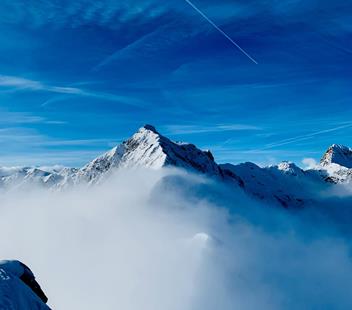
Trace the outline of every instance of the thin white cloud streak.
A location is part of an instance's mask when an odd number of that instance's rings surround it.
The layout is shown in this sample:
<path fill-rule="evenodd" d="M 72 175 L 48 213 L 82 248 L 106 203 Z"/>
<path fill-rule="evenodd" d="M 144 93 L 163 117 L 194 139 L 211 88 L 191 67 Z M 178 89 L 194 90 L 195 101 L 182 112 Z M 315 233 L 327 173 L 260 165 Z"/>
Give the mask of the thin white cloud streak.
<path fill-rule="evenodd" d="M 93 68 L 92 71 L 97 71 L 101 69 L 103 67 L 114 61 L 114 60 L 118 58 L 118 56 L 123 54 L 123 52 L 138 46 L 139 44 L 143 44 L 143 42 L 154 35 L 159 33 L 161 30 L 161 28 L 157 28 L 157 29 L 142 36 L 125 46 L 117 50 L 113 53 L 100 62 L 100 63 Z"/>
<path fill-rule="evenodd" d="M 0 144 L 7 146 L 0 151 L 0 166 L 32 166 L 43 165 L 62 164 L 70 166 L 81 166 L 104 152 L 108 149 L 120 143 L 123 140 L 118 138 L 104 139 L 56 139 L 42 134 L 33 129 L 11 127 L 0 129 Z"/>
<path fill-rule="evenodd" d="M 120 26 L 133 22 L 134 25 L 138 19 L 142 26 L 147 23 L 160 16 L 169 12 L 178 12 L 181 18 L 189 18 L 189 14 L 179 1 L 173 0 L 163 2 L 155 0 L 131 1 L 102 0 L 98 1 L 94 0 L 57 1 L 27 1 L 1 0 L 0 21 L 11 24 L 20 24 L 25 23 L 33 27 L 44 27 L 48 25 L 55 25 L 56 28 L 74 27 L 79 27 L 83 25 L 91 24 L 115 30 Z M 312 1 L 307 1 L 307 5 L 296 5 L 299 1 L 281 1 L 261 2 L 249 1 L 233 4 L 228 1 L 218 1 L 207 4 L 216 17 L 226 20 L 235 16 L 241 18 L 253 18 L 266 16 L 266 20 L 272 18 L 281 18 L 284 14 L 286 18 L 291 19 L 303 18 L 313 11 L 317 11 L 317 4 Z M 308 22 L 318 26 L 319 30 L 329 26 L 329 32 L 340 33 L 345 31 L 350 32 L 351 28 L 348 12 L 346 10 L 346 16 L 337 19 L 335 14 L 326 15 L 325 17 L 330 16 L 327 21 L 318 19 L 310 20 Z M 318 7 L 324 11 L 329 12 L 337 8 L 327 2 L 322 6 Z"/>
<path fill-rule="evenodd" d="M 318 131 L 307 134 L 277 141 L 260 148 L 252 149 L 238 149 L 225 146 L 230 143 L 226 142 L 219 146 L 210 146 L 209 149 L 212 149 L 220 162 L 233 162 L 237 163 L 242 162 L 246 158 L 250 161 L 254 161 L 262 166 L 266 166 L 270 164 L 275 164 L 283 159 L 287 160 L 288 157 L 292 157 L 301 158 L 305 156 L 313 156 L 320 157 L 323 153 L 322 152 L 305 150 L 285 150 L 275 149 L 276 147 L 283 146 L 312 139 L 321 135 L 336 132 L 340 130 L 350 128 L 352 127 L 352 123 L 347 123 L 347 124 L 328 129 Z M 257 161 L 258 155 L 267 157 L 265 161 L 258 163 Z M 249 159 L 248 159 L 249 155 L 253 156 Z M 307 166 L 307 163 L 302 163 L 306 166 Z M 335 142 L 332 140 L 331 144 Z"/>
<path fill-rule="evenodd" d="M 72 139 L 70 140 L 47 140 L 46 142 L 42 143 L 41 144 L 41 145 L 48 146 L 87 146 L 106 145 L 116 145 L 120 143 L 115 140 L 109 139 Z"/>
<path fill-rule="evenodd" d="M 0 75 L 0 87 L 10 87 L 18 89 L 27 90 L 40 91 L 44 91 L 57 93 L 70 94 L 81 94 L 83 90 L 77 89 L 79 88 L 53 86 L 47 85 L 39 81 L 27 79 L 21 77 L 13 76 Z"/>
<path fill-rule="evenodd" d="M 0 87 L 10 88 L 10 89 L 22 91 L 41 91 L 51 93 L 61 94 L 66 96 L 50 99 L 41 104 L 43 107 L 48 105 L 51 103 L 65 100 L 71 96 L 94 98 L 108 101 L 117 102 L 128 105 L 137 106 L 142 106 L 145 104 L 142 100 L 132 97 L 103 92 L 99 92 L 87 90 L 82 89 L 74 87 L 65 87 L 48 85 L 40 81 L 22 78 L 23 77 L 12 76 L 0 75 Z"/>
<path fill-rule="evenodd" d="M 237 141 L 236 145 L 228 144 L 224 143 L 213 145 L 205 145 L 201 148 L 211 150 L 218 163 L 226 163 L 239 164 L 245 162 L 252 162 L 260 166 L 266 166 L 276 164 L 282 161 L 294 158 L 300 160 L 306 156 L 315 157 L 320 157 L 323 151 L 298 150 L 265 149 L 249 149 L 241 147 L 241 141 Z"/>
<path fill-rule="evenodd" d="M 91 70 L 96 71 L 109 64 L 115 61 L 123 59 L 125 61 L 136 58 L 148 58 L 152 55 L 157 56 L 161 54 L 176 45 L 177 46 L 183 41 L 193 36 L 199 30 L 188 31 L 186 32 L 179 28 L 179 24 L 174 22 L 161 25 L 154 30 L 139 37 L 128 45 L 119 49 L 104 59 Z"/>
<path fill-rule="evenodd" d="M 169 134 L 188 134 L 209 133 L 223 132 L 232 131 L 259 131 L 263 129 L 259 127 L 251 125 L 241 124 L 218 124 L 210 126 L 188 125 L 171 125 L 165 126 L 165 131 Z"/>
<path fill-rule="evenodd" d="M 22 146 L 27 144 L 28 145 L 33 144 L 31 143 L 42 142 L 44 138 L 45 140 L 45 136 L 37 133 L 37 131 L 31 129 L 23 128 L 11 127 L 7 127 L 9 128 L 1 128 L 0 131 L 0 142 L 5 144 L 6 142 L 7 144 L 7 152 L 11 144 L 14 146 L 18 146 L 22 147 Z M 17 144 L 21 142 L 21 145 Z"/>
<path fill-rule="evenodd" d="M 115 102 L 136 107 L 140 107 L 145 105 L 144 101 L 143 101 L 139 99 L 126 96 L 117 95 L 109 93 L 85 91 L 81 90 L 81 92 L 80 93 L 72 94 L 74 96 L 60 96 L 49 99 L 41 104 L 42 107 L 44 107 L 58 102 L 65 101 L 71 98 L 75 98 L 75 95 L 82 97 L 93 98 L 102 100 L 106 101 Z"/>
<path fill-rule="evenodd" d="M 27 166 L 34 167 L 41 166 L 64 165 L 68 167 L 81 167 L 85 164 L 104 152 L 106 148 L 97 149 L 93 150 L 64 150 L 48 151 L 47 149 L 41 150 L 34 150 L 29 148 L 26 154 L 20 155 L 16 152 L 12 155 L 4 154 L 0 154 L 0 166 Z"/>
<path fill-rule="evenodd" d="M 322 130 L 303 135 L 298 136 L 282 140 L 269 144 L 262 148 L 260 149 L 263 150 L 268 149 L 276 147 L 290 144 L 302 141 L 311 139 L 317 136 L 333 132 L 352 127 L 352 123 L 348 123 L 350 124 L 335 127 L 330 129 Z"/>
<path fill-rule="evenodd" d="M 88 0 L 77 0 L 73 2 L 61 2 L 44 1 L 39 4 L 29 2 L 24 5 L 22 1 L 3 0 L 3 2 L 8 14 L 0 14 L 0 19 L 8 23 L 16 23 L 27 22 L 33 27 L 45 27 L 46 25 L 53 24 L 57 27 L 78 27 L 87 24 L 95 24 L 112 29 L 116 29 L 119 24 L 127 22 L 144 13 L 142 17 L 146 19 L 157 16 L 166 10 L 165 7 L 155 6 L 156 1 L 144 1 L 137 4 L 131 4 L 127 2 L 118 2 L 114 0 L 102 0 L 98 1 Z"/>
<path fill-rule="evenodd" d="M 193 3 L 189 0 L 183 0 L 187 3 L 196 11 L 207 21 L 219 32 L 228 40 L 242 53 L 249 59 L 254 63 L 257 64 L 259 63 L 250 55 L 240 46 L 225 32 L 214 22 L 205 14 Z"/>
<path fill-rule="evenodd" d="M 0 109 L 0 122 L 3 124 L 11 124 L 15 126 L 18 126 L 18 124 L 39 124 L 60 125 L 64 125 L 68 123 L 66 121 L 51 119 L 30 113 L 24 112 L 17 112 L 1 111 Z"/>

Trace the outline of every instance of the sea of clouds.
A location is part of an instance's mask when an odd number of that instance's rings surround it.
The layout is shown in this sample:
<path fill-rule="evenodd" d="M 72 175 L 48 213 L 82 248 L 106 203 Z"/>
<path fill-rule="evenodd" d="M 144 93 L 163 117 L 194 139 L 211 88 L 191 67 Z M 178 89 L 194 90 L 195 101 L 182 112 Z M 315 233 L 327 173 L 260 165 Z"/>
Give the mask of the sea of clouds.
<path fill-rule="evenodd" d="M 49 305 L 54 309 L 83 309 L 166 310 L 301 309 L 352 309 L 352 298 L 350 292 L 352 281 L 351 236 L 349 228 L 350 218 L 348 190 L 346 195 L 325 199 L 321 208 L 317 205 L 303 210 L 288 210 L 259 203 L 249 198 L 240 190 L 218 182 L 176 170 L 165 169 L 157 171 L 144 170 L 120 171 L 100 185 L 92 187 L 77 187 L 62 192 L 31 188 L 2 193 L 0 209 L 0 246 L 2 259 L 19 259 L 31 267 L 49 298 Z"/>

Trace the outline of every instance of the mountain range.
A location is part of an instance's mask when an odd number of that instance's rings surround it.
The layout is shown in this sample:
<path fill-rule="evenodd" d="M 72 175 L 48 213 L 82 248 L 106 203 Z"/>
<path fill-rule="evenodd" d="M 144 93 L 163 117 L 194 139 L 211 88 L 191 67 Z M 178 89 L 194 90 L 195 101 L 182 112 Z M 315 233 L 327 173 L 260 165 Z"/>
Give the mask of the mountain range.
<path fill-rule="evenodd" d="M 307 169 L 302 169 L 293 163 L 289 162 L 283 162 L 277 165 L 262 167 L 250 162 L 235 165 L 231 164 L 218 164 L 209 150 L 203 151 L 192 144 L 172 141 L 161 134 L 152 125 L 145 125 L 136 132 L 132 137 L 91 161 L 81 168 L 42 168 L 32 167 L 0 168 L 0 186 L 3 190 L 18 188 L 34 184 L 43 186 L 52 189 L 62 189 L 80 184 L 92 185 L 102 182 L 117 169 L 122 168 L 134 169 L 141 168 L 160 169 L 164 167 L 175 167 L 219 181 L 241 190 L 256 199 L 275 203 L 286 208 L 293 207 L 301 207 L 316 199 L 317 192 L 329 191 L 336 186 L 347 184 L 352 181 L 352 148 L 335 144 L 329 147 L 322 157 L 320 163 L 313 168 Z"/>

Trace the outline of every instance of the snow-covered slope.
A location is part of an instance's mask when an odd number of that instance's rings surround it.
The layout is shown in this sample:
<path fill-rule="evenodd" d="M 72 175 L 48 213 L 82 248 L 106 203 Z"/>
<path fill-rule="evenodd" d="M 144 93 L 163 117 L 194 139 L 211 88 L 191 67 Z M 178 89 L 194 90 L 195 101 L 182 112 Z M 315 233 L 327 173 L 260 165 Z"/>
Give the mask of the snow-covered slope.
<path fill-rule="evenodd" d="M 6 189 L 11 188 L 22 188 L 26 186 L 30 186 L 34 184 L 39 185 L 46 187 L 54 187 L 60 184 L 68 183 L 72 177 L 72 175 L 76 173 L 78 169 L 72 168 L 65 168 L 55 169 L 48 167 L 16 167 L 10 168 L 4 167 L 0 169 L 0 188 Z"/>
<path fill-rule="evenodd" d="M 74 175 L 75 183 L 80 182 L 83 180 L 92 183 L 99 181 L 103 175 L 118 167 L 129 168 L 145 167 L 147 168 L 158 169 L 169 166 L 184 168 L 190 171 L 206 174 L 212 176 L 222 177 L 222 172 L 218 165 L 216 164 L 212 155 L 209 151 L 202 151 L 192 144 L 173 142 L 156 131 L 154 127 L 150 125 L 146 125 L 141 128 L 129 139 L 86 165 Z"/>
<path fill-rule="evenodd" d="M 237 165 L 226 164 L 221 166 L 222 169 L 231 171 L 243 180 L 244 188 L 247 193 L 262 200 L 273 202 L 277 202 L 285 207 L 298 207 L 303 206 L 315 200 L 319 192 L 325 191 L 335 184 L 344 184 L 352 182 L 352 165 L 352 150 L 348 147 L 334 144 L 326 151 L 321 160 L 321 164 L 312 169 L 303 170 L 293 163 L 287 162 L 283 162 L 278 165 L 266 167 L 260 167 L 252 163 L 245 163 Z"/>
<path fill-rule="evenodd" d="M 323 156 L 320 162 L 320 165 L 316 167 L 316 170 L 319 170 L 321 174 L 325 181 L 333 183 L 352 183 L 352 149 L 346 146 L 334 144 L 330 146 Z"/>
<path fill-rule="evenodd" d="M 227 164 L 221 165 L 222 169 L 231 171 L 243 180 L 243 189 L 249 194 L 263 201 L 278 203 L 284 207 L 300 207 L 314 199 L 315 193 L 318 187 L 322 189 L 328 185 L 321 177 L 318 171 L 303 170 L 293 163 L 287 162 L 283 162 L 277 165 L 265 167 L 260 167 L 253 163 L 248 162 L 237 165 Z"/>
<path fill-rule="evenodd" d="M 328 166 L 332 164 L 336 164 L 340 166 L 348 168 L 352 168 L 352 149 L 348 147 L 342 145 L 332 144 L 334 145 L 330 146 L 323 156 L 321 160 L 321 165 L 324 167 Z"/>
<path fill-rule="evenodd" d="M 340 183 L 352 183 L 352 150 L 348 147 L 334 144 L 326 151 L 319 165 L 313 169 L 303 170 L 293 163 L 283 162 L 274 166 L 260 167 L 252 163 L 245 163 L 237 165 L 227 164 L 218 165 L 210 151 L 202 151 L 192 144 L 186 143 L 174 142 L 162 135 L 152 125 L 146 125 L 141 128 L 129 139 L 88 163 L 80 169 L 68 168 L 57 168 L 53 169 L 24 167 L 10 168 L 0 168 L 0 188 L 15 188 L 35 184 L 39 184 L 48 188 L 65 188 L 77 184 L 94 184 L 106 179 L 115 169 L 122 168 L 134 169 L 140 167 L 159 169 L 163 167 L 178 167 L 194 173 L 202 174 L 222 181 L 229 182 L 231 186 L 243 188 L 245 192 L 259 199 L 277 203 L 285 207 L 297 207 L 302 206 L 313 199 L 317 190 L 324 190 L 329 186 Z"/>
<path fill-rule="evenodd" d="M 16 310 L 14 309 L 22 310 L 51 310 L 45 303 L 47 299 L 37 282 L 36 283 L 33 273 L 28 269 L 29 268 L 18 261 L 0 261 L 0 310 Z M 41 298 L 43 295 L 43 301 Z"/>

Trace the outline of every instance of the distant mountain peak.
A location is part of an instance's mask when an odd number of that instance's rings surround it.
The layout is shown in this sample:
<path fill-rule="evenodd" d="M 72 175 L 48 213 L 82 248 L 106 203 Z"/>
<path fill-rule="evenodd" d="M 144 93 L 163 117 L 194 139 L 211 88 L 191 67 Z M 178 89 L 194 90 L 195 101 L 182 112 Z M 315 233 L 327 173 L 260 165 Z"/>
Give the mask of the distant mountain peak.
<path fill-rule="evenodd" d="M 332 144 L 328 149 L 323 156 L 320 162 L 322 166 L 327 166 L 333 164 L 337 164 L 344 167 L 348 168 L 352 168 L 352 149 L 346 146 L 337 144 Z"/>
<path fill-rule="evenodd" d="M 286 174 L 288 174 L 294 176 L 298 176 L 302 174 L 303 174 L 303 170 L 293 163 L 288 161 L 283 161 L 277 165 L 277 169 L 281 171 Z"/>

